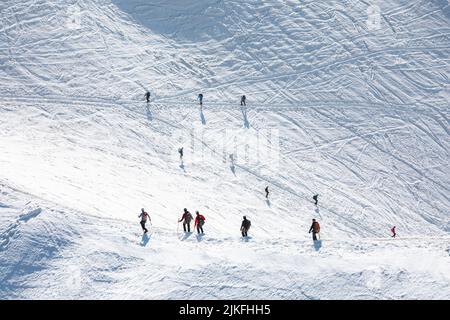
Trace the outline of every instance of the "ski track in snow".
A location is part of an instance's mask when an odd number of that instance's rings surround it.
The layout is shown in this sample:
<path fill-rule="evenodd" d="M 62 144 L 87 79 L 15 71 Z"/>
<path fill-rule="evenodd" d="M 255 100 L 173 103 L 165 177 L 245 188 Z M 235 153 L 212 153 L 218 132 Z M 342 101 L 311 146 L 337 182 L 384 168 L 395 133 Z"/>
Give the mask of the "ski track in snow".
<path fill-rule="evenodd" d="M 293 2 L 281 0 L 259 1 L 138 0 L 36 1 L 5 0 L 0 5 L 0 299 L 66 298 L 173 299 L 444 299 L 450 298 L 450 212 L 449 39 L 449 1 L 378 1 L 382 15 L 380 30 L 367 30 L 367 3 L 359 1 Z M 220 150 L 224 129 L 246 138 L 258 132 L 261 144 L 271 146 L 276 140 L 268 130 L 279 132 L 279 157 L 255 163 L 232 162 Z M 183 236 L 175 225 L 184 207 L 206 214 L 205 237 Z M 153 225 L 148 237 L 142 236 L 137 216 L 141 206 L 149 210 Z M 321 242 L 313 245 L 307 231 L 312 217 L 318 218 L 322 226 Z M 245 213 L 252 221 L 251 238 L 243 241 L 239 236 L 240 220 Z M 79 25 L 68 28 L 70 8 L 79 10 Z M 185 142 L 185 160 L 181 166 L 176 150 Z M 390 239 L 389 228 L 396 224 L 400 238 Z M 151 104 L 144 105 L 144 90 L 152 91 Z M 246 93 L 247 107 L 239 106 L 239 95 Z M 195 98 L 201 91 L 205 96 L 202 109 Z M 271 190 L 269 202 L 262 196 L 266 184 Z M 312 205 L 312 194 L 319 193 L 319 207 Z M 179 141 L 194 131 L 197 135 L 191 140 Z"/>

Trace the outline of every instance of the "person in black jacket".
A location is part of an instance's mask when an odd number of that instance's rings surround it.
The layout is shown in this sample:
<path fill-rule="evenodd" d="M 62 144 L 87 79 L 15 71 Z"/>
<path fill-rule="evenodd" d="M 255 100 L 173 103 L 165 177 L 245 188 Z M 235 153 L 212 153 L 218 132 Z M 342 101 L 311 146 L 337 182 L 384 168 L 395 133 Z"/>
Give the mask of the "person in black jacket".
<path fill-rule="evenodd" d="M 243 95 L 241 97 L 241 106 L 246 106 L 246 97 L 247 96 Z"/>
<path fill-rule="evenodd" d="M 247 234 L 249 229 L 251 225 L 251 221 L 246 218 L 244 215 L 241 227 L 241 232 L 243 237 L 247 237 L 248 236 Z"/>

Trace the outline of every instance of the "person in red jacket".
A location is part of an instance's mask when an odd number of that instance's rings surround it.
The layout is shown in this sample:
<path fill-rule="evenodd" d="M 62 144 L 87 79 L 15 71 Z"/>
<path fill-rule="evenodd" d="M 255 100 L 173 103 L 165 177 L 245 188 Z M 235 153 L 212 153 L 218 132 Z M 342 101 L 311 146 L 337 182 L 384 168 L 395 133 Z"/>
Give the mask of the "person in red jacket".
<path fill-rule="evenodd" d="M 391 228 L 392 236 L 394 239 L 396 236 L 396 226 L 394 226 Z"/>
<path fill-rule="evenodd" d="M 203 228 L 203 224 L 204 226 L 205 220 L 206 220 L 204 216 L 198 213 L 200 212 L 196 211 L 196 216 L 194 226 L 194 228 L 197 227 L 198 234 L 202 234 L 204 233 Z"/>

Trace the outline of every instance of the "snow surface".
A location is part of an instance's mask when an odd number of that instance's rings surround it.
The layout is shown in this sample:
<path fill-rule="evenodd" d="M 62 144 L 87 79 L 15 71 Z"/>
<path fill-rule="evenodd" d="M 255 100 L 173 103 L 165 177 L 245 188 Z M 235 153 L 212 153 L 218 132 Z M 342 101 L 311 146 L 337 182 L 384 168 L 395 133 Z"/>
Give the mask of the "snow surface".
<path fill-rule="evenodd" d="M 97 0 L 5 0 L 0 3 L 0 299 L 92 298 L 145 299 L 450 299 L 450 196 L 449 141 L 450 7 L 448 1 L 376 1 L 381 14 L 378 28 L 367 22 L 371 2 L 344 0 L 329 1 Z M 206 215 L 205 237 L 184 236 L 177 222 L 184 207 Z M 142 207 L 149 211 L 153 223 L 149 237 L 142 236 L 137 215 Z M 317 218 L 322 226 L 321 242 L 313 244 L 308 233 L 311 218 Z M 240 239 L 239 228 L 243 214 L 251 218 L 250 240 Z M 143 100 L 146 89 L 152 92 L 152 102 L 147 106 Z M 205 96 L 203 109 L 199 109 L 196 98 L 201 91 Z M 182 166 L 176 149 L 185 146 L 185 158 Z M 247 94 L 247 108 L 239 107 L 240 94 Z M 398 239 L 390 238 L 389 228 L 397 225 Z M 319 207 L 314 207 L 311 196 L 319 192 Z M 263 189 L 270 186 L 270 201 L 265 201 Z M 229 153 L 236 153 L 235 164 L 230 162 Z"/>

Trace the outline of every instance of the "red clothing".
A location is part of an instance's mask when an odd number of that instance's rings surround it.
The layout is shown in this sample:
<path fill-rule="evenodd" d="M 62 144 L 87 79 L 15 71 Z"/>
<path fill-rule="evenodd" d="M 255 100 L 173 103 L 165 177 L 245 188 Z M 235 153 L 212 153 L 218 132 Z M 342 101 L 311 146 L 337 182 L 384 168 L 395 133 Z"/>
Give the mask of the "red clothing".
<path fill-rule="evenodd" d="M 203 215 L 197 215 L 195 219 L 195 222 L 194 226 L 198 225 L 198 224 L 202 225 L 206 219 L 205 218 Z"/>

